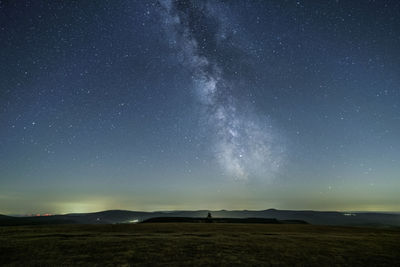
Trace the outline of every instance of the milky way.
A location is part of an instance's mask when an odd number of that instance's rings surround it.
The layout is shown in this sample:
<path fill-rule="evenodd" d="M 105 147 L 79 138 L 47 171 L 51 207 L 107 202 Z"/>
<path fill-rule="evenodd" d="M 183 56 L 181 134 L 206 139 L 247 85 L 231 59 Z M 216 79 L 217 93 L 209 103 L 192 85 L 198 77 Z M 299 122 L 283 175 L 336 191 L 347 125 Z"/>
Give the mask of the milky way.
<path fill-rule="evenodd" d="M 292 209 L 398 211 L 400 180 L 400 1 L 358 1 L 202 0 L 34 1 L 30 0 L 0 1 L 0 214 L 86 212 L 110 209 L 153 210 L 204 209 Z"/>
<path fill-rule="evenodd" d="M 246 180 L 252 177 L 271 179 L 281 166 L 283 158 L 283 146 L 277 147 L 270 122 L 262 122 L 255 112 L 249 112 L 248 103 L 239 103 L 232 92 L 237 90 L 234 83 L 224 77 L 225 70 L 223 64 L 218 64 L 218 49 L 224 43 L 231 32 L 224 24 L 212 3 L 204 2 L 178 1 L 174 2 L 161 0 L 162 12 L 166 30 L 171 42 L 177 49 L 182 66 L 188 68 L 192 74 L 193 86 L 199 101 L 203 106 L 203 115 L 207 122 L 205 127 L 209 127 L 208 132 L 214 141 L 213 150 L 216 159 L 228 177 L 237 180 Z M 239 110 L 239 105 L 246 105 L 248 111 L 244 112 Z M 240 61 L 233 60 L 233 64 L 240 64 Z"/>

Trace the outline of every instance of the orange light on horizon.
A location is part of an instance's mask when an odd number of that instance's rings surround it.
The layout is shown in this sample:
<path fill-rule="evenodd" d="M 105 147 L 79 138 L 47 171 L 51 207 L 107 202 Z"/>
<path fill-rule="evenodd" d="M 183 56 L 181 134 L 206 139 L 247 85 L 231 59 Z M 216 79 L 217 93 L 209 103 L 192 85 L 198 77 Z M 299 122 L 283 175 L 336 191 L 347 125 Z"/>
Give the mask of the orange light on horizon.
<path fill-rule="evenodd" d="M 41 214 L 37 213 L 39 214 L 33 215 L 37 217 L 46 216 L 53 216 L 53 215 L 49 213 Z"/>

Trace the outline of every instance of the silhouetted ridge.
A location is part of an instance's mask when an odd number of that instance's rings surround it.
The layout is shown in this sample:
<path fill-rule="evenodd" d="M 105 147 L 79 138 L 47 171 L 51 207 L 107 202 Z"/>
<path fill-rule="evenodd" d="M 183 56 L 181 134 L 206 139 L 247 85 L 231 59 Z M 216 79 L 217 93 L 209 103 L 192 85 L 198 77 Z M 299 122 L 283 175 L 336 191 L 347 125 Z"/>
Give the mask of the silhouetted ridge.
<path fill-rule="evenodd" d="M 269 209 L 265 210 L 219 210 L 215 211 L 203 210 L 189 211 L 191 210 L 179 211 L 162 211 L 152 212 L 119 210 L 111 210 L 89 213 L 80 213 L 60 215 L 44 217 L 24 217 L 0 216 L 0 225 L 18 225 L 41 224 L 69 224 L 73 223 L 80 224 L 102 224 L 133 223 L 142 222 L 151 218 L 166 217 L 199 218 L 203 220 L 207 217 L 208 213 L 212 214 L 212 221 L 218 222 L 223 219 L 229 218 L 233 220 L 238 219 L 246 219 L 250 218 L 259 219 L 267 219 L 274 218 L 279 221 L 286 223 L 296 223 L 304 221 L 316 225 L 335 225 L 358 226 L 375 226 L 379 227 L 396 226 L 400 226 L 400 214 L 396 213 L 350 212 L 339 212 L 331 211 L 327 212 L 321 211 L 304 210 L 302 211 Z"/>
<path fill-rule="evenodd" d="M 156 218 L 151 218 L 143 221 L 142 223 L 210 223 L 208 222 L 215 223 L 248 223 L 269 224 L 309 224 L 305 221 L 299 220 L 278 220 L 274 218 L 210 218 L 188 217 L 154 217 Z"/>

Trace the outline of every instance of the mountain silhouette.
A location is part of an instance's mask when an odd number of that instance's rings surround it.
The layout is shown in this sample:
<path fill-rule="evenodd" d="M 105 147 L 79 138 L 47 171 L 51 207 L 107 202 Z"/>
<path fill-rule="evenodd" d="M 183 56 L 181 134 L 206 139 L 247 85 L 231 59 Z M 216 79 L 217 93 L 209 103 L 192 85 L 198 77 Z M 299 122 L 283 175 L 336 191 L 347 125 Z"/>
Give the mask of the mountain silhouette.
<path fill-rule="evenodd" d="M 192 211 L 188 210 L 180 211 L 160 211 L 152 212 L 119 210 L 111 210 L 89 213 L 75 213 L 42 217 L 24 217 L 0 216 L 0 225 L 48 224 L 102 224 L 131 223 L 142 222 L 150 218 L 167 217 L 206 218 L 208 213 L 211 212 L 213 220 L 221 220 L 218 218 L 254 218 L 275 219 L 280 221 L 291 220 L 304 221 L 311 224 L 324 225 L 369 226 L 400 226 L 400 214 L 392 213 L 366 212 L 358 212 L 352 213 L 328 211 L 319 211 L 305 210 L 301 211 L 293 210 L 286 210 L 268 209 L 266 210 L 220 210 L 216 211 L 202 210 Z"/>

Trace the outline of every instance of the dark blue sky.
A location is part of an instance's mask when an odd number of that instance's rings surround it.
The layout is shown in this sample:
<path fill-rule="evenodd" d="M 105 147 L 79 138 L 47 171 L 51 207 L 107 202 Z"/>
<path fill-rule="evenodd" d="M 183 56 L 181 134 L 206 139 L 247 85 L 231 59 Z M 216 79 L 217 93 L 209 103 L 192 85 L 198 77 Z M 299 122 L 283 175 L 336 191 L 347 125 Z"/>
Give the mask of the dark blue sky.
<path fill-rule="evenodd" d="M 400 4 L 396 1 L 240 1 L 167 1 L 0 1 L 0 213 L 58 213 L 94 211 L 113 208 L 141 210 L 190 209 L 261 209 L 267 208 L 337 210 L 399 210 L 400 162 Z"/>

